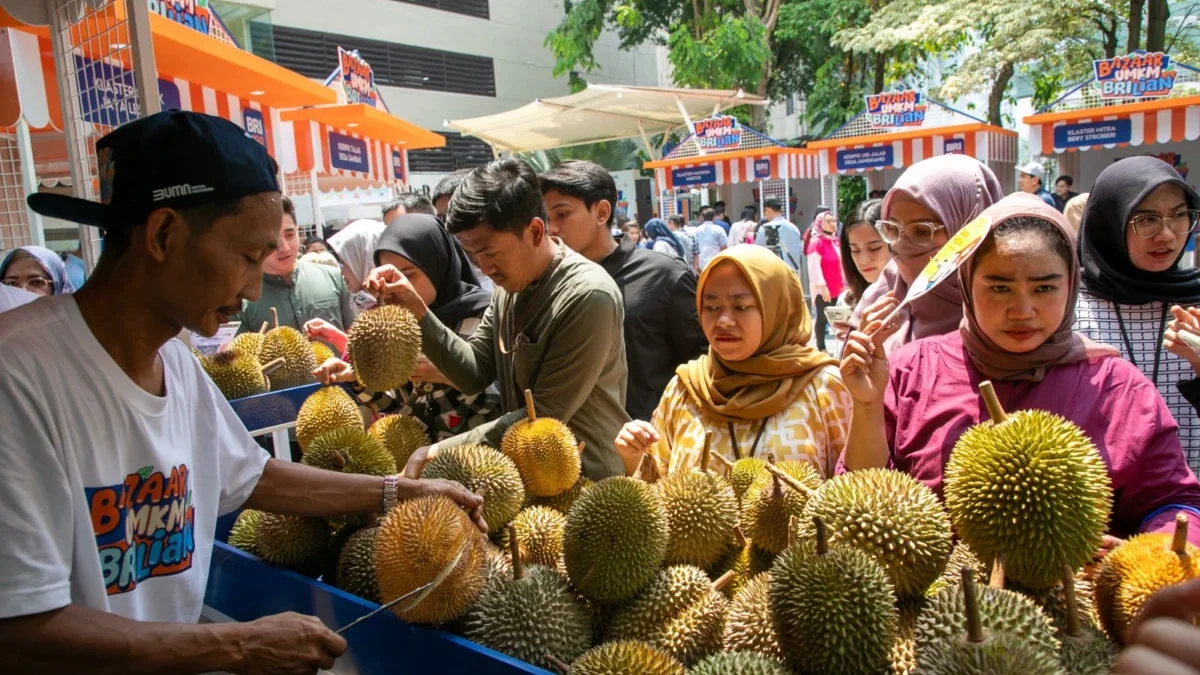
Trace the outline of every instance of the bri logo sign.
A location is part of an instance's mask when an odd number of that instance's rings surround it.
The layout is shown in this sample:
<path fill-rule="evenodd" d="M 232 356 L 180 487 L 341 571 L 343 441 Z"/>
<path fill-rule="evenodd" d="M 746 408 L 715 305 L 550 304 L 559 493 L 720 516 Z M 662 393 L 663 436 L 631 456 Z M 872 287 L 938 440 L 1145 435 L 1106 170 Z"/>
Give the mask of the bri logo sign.
<path fill-rule="evenodd" d="M 1176 71 L 1172 69 L 1172 58 L 1161 52 L 1133 53 L 1126 56 L 1094 61 L 1094 73 L 1102 99 L 1131 98 L 1150 98 L 1167 96 L 1172 91 L 1176 78 Z"/>
<path fill-rule="evenodd" d="M 191 568 L 195 546 L 194 524 L 195 514 L 189 482 L 191 472 L 184 463 L 166 471 L 156 471 L 153 466 L 147 466 L 127 476 L 121 484 L 85 489 L 97 546 L 103 580 L 108 595 L 116 595 L 134 590 L 140 582 L 153 577 L 165 577 L 185 572 Z"/>
<path fill-rule="evenodd" d="M 910 90 L 887 92 L 866 96 L 866 111 L 870 124 L 874 128 L 892 128 L 921 127 L 925 120 L 926 106 L 920 93 Z"/>

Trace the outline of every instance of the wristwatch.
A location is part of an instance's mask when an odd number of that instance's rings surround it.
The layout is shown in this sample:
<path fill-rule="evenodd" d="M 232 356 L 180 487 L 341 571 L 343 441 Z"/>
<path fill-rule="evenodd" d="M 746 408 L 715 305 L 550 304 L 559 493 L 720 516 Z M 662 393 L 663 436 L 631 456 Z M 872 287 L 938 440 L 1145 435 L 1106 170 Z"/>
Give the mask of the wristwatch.
<path fill-rule="evenodd" d="M 400 476 L 397 474 L 384 477 L 383 495 L 382 502 L 382 511 L 385 515 L 395 506 L 398 501 L 398 489 Z"/>

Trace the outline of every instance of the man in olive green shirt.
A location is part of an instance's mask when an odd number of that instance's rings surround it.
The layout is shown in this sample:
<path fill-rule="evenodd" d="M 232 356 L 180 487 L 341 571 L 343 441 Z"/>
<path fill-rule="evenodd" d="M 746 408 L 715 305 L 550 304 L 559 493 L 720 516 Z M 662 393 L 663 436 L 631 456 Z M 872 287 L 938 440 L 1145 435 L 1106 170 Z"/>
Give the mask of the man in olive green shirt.
<path fill-rule="evenodd" d="M 279 248 L 263 262 L 264 275 L 259 299 L 253 302 L 244 302 L 242 310 L 234 319 L 241 321 L 239 332 L 258 331 L 264 322 L 272 324 L 271 308 L 275 308 L 278 314 L 279 325 L 292 327 L 303 332 L 303 325 L 312 319 L 321 319 L 333 325 L 343 332 L 348 330 L 354 317 L 350 295 L 339 270 L 327 266 L 298 261 L 300 242 L 294 207 L 285 196 Z"/>
<path fill-rule="evenodd" d="M 545 209 L 537 175 L 521 160 L 509 159 L 493 162 L 472 172 L 454 193 L 447 215 L 447 227 L 498 288 L 474 336 L 465 341 L 444 325 L 426 307 L 409 281 L 392 266 L 373 271 L 364 287 L 387 301 L 406 306 L 420 318 L 425 356 L 460 390 L 471 395 L 497 381 L 506 413 L 494 421 L 415 453 L 406 473 L 413 474 L 442 447 L 481 442 L 498 448 L 508 427 L 526 418 L 522 391 L 531 390 L 538 415 L 561 419 L 584 444 L 583 473 L 594 481 L 626 472 L 612 443 L 629 418 L 625 411 L 626 361 L 623 334 L 623 307 L 620 291 L 605 270 L 548 236 Z"/>

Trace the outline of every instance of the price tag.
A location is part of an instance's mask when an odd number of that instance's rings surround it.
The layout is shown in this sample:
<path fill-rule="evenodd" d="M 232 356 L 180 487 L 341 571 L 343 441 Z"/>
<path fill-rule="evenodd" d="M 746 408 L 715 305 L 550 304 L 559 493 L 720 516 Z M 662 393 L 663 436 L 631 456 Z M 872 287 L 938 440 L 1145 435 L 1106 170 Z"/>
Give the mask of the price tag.
<path fill-rule="evenodd" d="M 225 345 L 229 343 L 236 335 L 241 324 L 241 321 L 234 321 L 221 325 L 216 334 L 211 337 L 201 337 L 193 334 L 192 341 L 193 348 L 206 356 L 217 352 Z"/>

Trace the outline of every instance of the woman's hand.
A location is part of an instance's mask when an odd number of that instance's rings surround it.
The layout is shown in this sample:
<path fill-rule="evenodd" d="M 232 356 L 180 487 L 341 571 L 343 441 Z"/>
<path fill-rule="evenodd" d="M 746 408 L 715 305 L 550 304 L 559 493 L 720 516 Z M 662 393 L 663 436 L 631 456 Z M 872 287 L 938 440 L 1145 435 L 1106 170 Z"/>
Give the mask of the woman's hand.
<path fill-rule="evenodd" d="M 889 318 L 899 306 L 899 302 L 894 293 L 889 291 L 864 310 L 860 319 L 860 326 L 865 327 L 876 321 L 882 322 Z M 888 323 L 895 323 L 894 319 Z"/>
<path fill-rule="evenodd" d="M 615 448 L 622 457 L 627 467 L 632 466 L 636 467 L 644 453 L 660 438 L 660 434 L 650 423 L 639 420 L 634 420 L 624 425 L 615 441 Z"/>
<path fill-rule="evenodd" d="M 330 358 L 313 371 L 313 376 L 322 384 L 326 386 L 330 386 L 337 383 L 343 383 L 354 382 L 356 378 L 353 368 L 350 364 L 337 358 Z"/>
<path fill-rule="evenodd" d="M 839 342 L 844 341 L 852 330 L 852 326 L 846 322 L 832 322 L 832 329 L 835 337 Z"/>
<path fill-rule="evenodd" d="M 827 302 L 831 302 L 830 293 L 827 286 L 823 285 L 816 285 L 814 288 L 814 296 Z"/>
<path fill-rule="evenodd" d="M 1194 308 L 1185 309 L 1179 306 L 1172 306 L 1171 310 L 1174 320 L 1170 322 L 1164 334 L 1163 347 L 1173 354 L 1188 361 L 1196 373 L 1200 375 L 1200 352 L 1190 346 L 1181 335 L 1185 333 L 1200 342 L 1200 309 Z"/>
<path fill-rule="evenodd" d="M 1114 675 L 1200 675 L 1200 629 L 1192 623 L 1200 616 L 1200 579 L 1194 579 L 1185 583 L 1166 587 L 1150 597 L 1128 631 L 1127 638 L 1128 647 L 1122 652 L 1113 668 Z"/>
<path fill-rule="evenodd" d="M 882 403 L 889 376 L 888 364 L 884 341 L 897 331 L 897 325 L 883 329 L 881 321 L 876 320 L 863 325 L 865 332 L 857 330 L 850 332 L 843 350 L 840 368 L 843 381 L 857 402 L 866 405 L 877 405 Z"/>
<path fill-rule="evenodd" d="M 375 296 L 383 304 L 397 304 L 410 310 L 419 319 L 423 318 L 427 310 L 426 305 L 417 292 L 415 288 L 407 277 L 394 266 L 389 264 L 376 268 L 370 272 L 363 284 L 363 289 Z"/>
<path fill-rule="evenodd" d="M 311 339 L 318 339 L 328 343 L 337 348 L 339 353 L 344 353 L 348 339 L 346 334 L 335 326 L 324 320 L 318 318 L 310 320 L 303 325 L 303 332 Z"/>
<path fill-rule="evenodd" d="M 452 386 L 454 384 L 444 375 L 422 354 L 418 359 L 416 367 L 410 379 L 416 383 L 423 383 L 442 384 Z"/>

